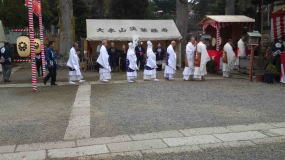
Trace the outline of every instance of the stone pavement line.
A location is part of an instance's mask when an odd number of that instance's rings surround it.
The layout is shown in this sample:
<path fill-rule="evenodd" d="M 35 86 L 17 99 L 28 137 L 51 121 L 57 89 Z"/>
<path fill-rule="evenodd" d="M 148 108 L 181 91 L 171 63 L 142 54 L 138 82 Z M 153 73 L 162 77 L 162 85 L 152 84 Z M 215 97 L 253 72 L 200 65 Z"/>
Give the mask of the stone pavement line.
<path fill-rule="evenodd" d="M 91 85 L 87 84 L 84 84 L 79 86 L 74 103 L 72 107 L 72 109 L 68 126 L 65 133 L 64 140 L 80 139 L 89 138 L 90 138 L 90 103 L 91 89 Z"/>
<path fill-rule="evenodd" d="M 109 83 L 103 83 L 99 81 L 89 81 L 84 84 L 99 85 L 103 85 L 120 84 L 128 84 L 127 80 L 115 80 L 117 81 L 112 81 Z M 2 84 L 1 83 L 0 88 L 26 88 L 31 87 L 31 83 L 20 83 L 18 84 Z M 72 85 L 67 82 L 57 82 L 58 86 L 70 86 Z M 220 77 L 209 77 L 208 80 L 225 80 L 224 78 Z M 143 83 L 152 82 L 152 81 L 137 80 L 136 83 Z M 38 83 L 38 86 L 41 87 L 49 87 L 48 85 L 46 86 L 42 83 Z M 162 79 L 160 79 L 159 82 L 155 82 L 153 83 L 166 82 L 166 80 Z M 176 81 L 184 81 L 181 79 L 176 79 Z"/>
<path fill-rule="evenodd" d="M 240 130 L 240 125 L 218 127 L 198 128 L 180 130 L 166 131 L 133 135 L 121 135 L 114 137 L 107 137 L 95 138 L 79 139 L 72 141 L 65 141 L 29 144 L 20 145 L 0 146 L 0 160 L 13 160 L 34 159 L 41 160 L 53 158 L 57 158 L 61 159 L 65 158 L 88 157 L 101 157 L 102 159 L 119 155 L 134 156 L 143 156 L 144 154 L 155 153 L 161 154 L 168 153 L 194 152 L 206 150 L 210 148 L 234 148 L 259 145 L 264 144 L 285 143 L 285 128 L 279 127 L 285 122 L 280 122 L 278 123 L 262 123 L 248 124 L 245 131 L 232 131 L 235 130 Z M 75 107 L 77 112 L 81 112 L 77 108 L 85 108 L 87 97 L 81 95 L 91 89 L 83 85 L 77 93 L 78 97 L 84 102 L 75 103 L 75 106 L 82 104 L 84 105 L 82 106 Z M 82 114 L 72 113 L 70 117 L 82 116 Z M 76 121 L 72 121 L 71 123 L 77 123 Z M 273 133 L 271 134 L 262 134 L 265 133 Z M 230 128 L 234 130 L 227 130 Z"/>

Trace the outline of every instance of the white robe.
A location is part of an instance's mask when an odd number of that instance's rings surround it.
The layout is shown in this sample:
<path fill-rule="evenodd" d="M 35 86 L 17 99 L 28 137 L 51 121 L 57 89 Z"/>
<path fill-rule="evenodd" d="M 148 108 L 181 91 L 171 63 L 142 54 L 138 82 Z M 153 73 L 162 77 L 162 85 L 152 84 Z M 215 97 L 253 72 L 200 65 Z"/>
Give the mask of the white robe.
<path fill-rule="evenodd" d="M 228 76 L 227 77 L 229 76 L 229 72 L 233 69 L 236 62 L 236 59 L 234 51 L 233 52 L 233 47 L 228 43 L 226 43 L 223 50 L 224 50 L 225 53 L 226 51 L 227 59 L 228 63 L 223 63 L 223 68 L 224 76 Z"/>
<path fill-rule="evenodd" d="M 156 56 L 154 52 L 153 51 L 152 45 L 149 45 L 147 49 L 147 55 L 146 66 L 147 68 L 145 68 L 144 73 L 144 79 L 156 79 L 156 70 L 157 66 L 156 61 Z M 150 69 L 146 69 L 148 68 L 152 68 Z"/>
<path fill-rule="evenodd" d="M 172 45 L 169 45 L 168 49 L 167 47 L 167 57 L 166 61 L 167 61 L 165 68 L 164 77 L 167 78 L 173 78 L 175 73 L 176 73 L 176 65 L 177 61 L 176 59 L 177 57 Z"/>
<path fill-rule="evenodd" d="M 97 60 L 97 64 L 98 62 L 101 66 L 99 70 L 100 78 L 101 81 L 106 80 L 111 80 L 111 76 L 110 71 L 111 73 L 111 68 L 109 62 L 109 55 L 105 46 L 103 44 L 100 50 L 100 54 Z M 101 68 L 102 67 L 104 68 Z"/>
<path fill-rule="evenodd" d="M 189 80 L 189 77 L 194 75 L 195 66 L 194 65 L 195 57 L 195 53 L 196 47 L 190 42 L 189 42 L 186 47 L 186 59 L 188 63 L 188 67 L 185 67 L 183 73 L 183 77 L 184 75 L 183 79 L 185 80 Z"/>
<path fill-rule="evenodd" d="M 67 64 L 68 67 L 72 69 L 74 69 L 74 71 L 69 71 L 70 82 L 71 81 L 78 81 L 82 79 L 83 79 L 83 77 L 81 73 L 80 68 L 79 58 L 74 47 L 73 46 L 70 50 L 69 57 Z"/>
<path fill-rule="evenodd" d="M 238 55 L 237 53 L 238 57 L 235 64 L 237 66 L 239 66 L 239 58 L 242 57 L 246 57 L 246 50 L 244 41 L 241 39 L 238 41 Z"/>
<path fill-rule="evenodd" d="M 194 76 L 194 78 L 200 78 L 198 79 L 202 78 L 202 77 L 207 75 L 207 70 L 206 66 L 208 62 L 209 60 L 210 62 L 210 57 L 207 51 L 207 47 L 206 46 L 203 42 L 199 42 L 197 45 L 197 52 L 200 53 L 201 53 L 201 58 L 200 67 L 195 67 Z"/>
<path fill-rule="evenodd" d="M 130 80 L 135 80 L 137 77 L 137 70 L 139 69 L 137 65 L 137 57 L 135 53 L 135 47 L 132 43 L 131 47 L 130 45 L 129 48 L 127 52 L 127 57 L 126 59 L 128 64 L 127 67 L 127 79 Z"/>
<path fill-rule="evenodd" d="M 246 50 L 244 41 L 241 39 L 238 41 L 238 57 L 245 57 L 246 55 Z"/>

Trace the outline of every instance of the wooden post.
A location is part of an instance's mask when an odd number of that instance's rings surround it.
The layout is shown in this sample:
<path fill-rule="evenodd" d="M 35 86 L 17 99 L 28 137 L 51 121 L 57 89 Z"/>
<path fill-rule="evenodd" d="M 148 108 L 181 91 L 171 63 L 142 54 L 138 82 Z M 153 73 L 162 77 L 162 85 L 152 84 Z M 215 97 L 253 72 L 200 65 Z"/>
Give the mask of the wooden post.
<path fill-rule="evenodd" d="M 251 45 L 251 53 L 250 57 L 249 70 L 249 74 L 250 78 L 249 76 L 251 83 L 253 80 L 253 72 L 254 66 L 253 68 L 254 64 L 254 47 L 255 46 Z"/>

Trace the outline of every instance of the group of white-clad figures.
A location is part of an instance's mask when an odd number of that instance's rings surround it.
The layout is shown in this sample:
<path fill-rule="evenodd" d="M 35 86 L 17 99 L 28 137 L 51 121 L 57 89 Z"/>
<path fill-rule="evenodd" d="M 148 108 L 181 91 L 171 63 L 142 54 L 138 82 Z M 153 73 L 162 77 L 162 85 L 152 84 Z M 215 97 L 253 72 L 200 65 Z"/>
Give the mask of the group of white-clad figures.
<path fill-rule="evenodd" d="M 183 80 L 205 80 L 205 76 L 207 75 L 207 69 L 206 65 L 211 59 L 207 51 L 207 47 L 204 40 L 203 36 L 198 44 L 193 36 L 189 41 L 186 47 L 185 66 L 183 73 Z M 139 40 L 138 38 L 133 38 L 133 41 L 128 43 L 128 48 L 126 60 L 126 73 L 127 81 L 131 83 L 135 82 L 137 78 L 139 68 L 137 64 L 137 57 L 135 53 L 135 48 L 138 44 Z M 111 79 L 111 67 L 109 63 L 109 55 L 107 51 L 108 41 L 103 39 L 99 56 L 97 60 L 99 67 L 100 81 L 105 82 L 109 82 Z M 147 41 L 147 50 L 146 54 L 147 58 L 144 70 L 144 80 L 149 80 L 158 81 L 156 74 L 157 65 L 156 60 L 156 55 L 153 51 L 153 45 L 151 41 Z M 177 66 L 177 55 L 174 49 L 176 45 L 176 41 L 172 41 L 170 45 L 168 46 L 166 54 L 165 67 L 164 74 L 164 78 L 168 80 L 174 80 L 174 76 L 176 72 Z M 68 68 L 73 68 L 69 72 L 70 77 L 69 81 L 71 84 L 75 84 L 75 81 L 84 82 L 83 77 L 80 71 L 79 59 L 76 50 L 78 46 L 76 43 L 70 51 L 70 55 L 67 64 Z M 234 68 L 234 66 L 238 64 L 238 62 L 232 47 L 231 40 L 230 40 L 224 45 L 223 64 L 223 77 L 229 77 L 230 70 Z"/>

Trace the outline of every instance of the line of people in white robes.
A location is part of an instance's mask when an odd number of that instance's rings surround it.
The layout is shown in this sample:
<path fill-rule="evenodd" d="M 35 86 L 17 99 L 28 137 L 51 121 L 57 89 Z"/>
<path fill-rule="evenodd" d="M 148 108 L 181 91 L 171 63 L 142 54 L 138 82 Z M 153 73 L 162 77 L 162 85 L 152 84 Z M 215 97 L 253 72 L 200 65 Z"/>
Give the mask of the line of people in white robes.
<path fill-rule="evenodd" d="M 183 80 L 204 80 L 207 73 L 206 65 L 211 59 L 208 53 L 204 38 L 201 38 L 199 43 L 197 44 L 195 38 L 191 38 L 186 47 L 185 62 L 185 67 L 183 73 Z M 137 78 L 139 68 L 137 65 L 137 57 L 135 53 L 135 48 L 138 44 L 138 40 L 134 40 L 128 44 L 129 47 L 127 52 L 126 63 L 126 73 L 127 81 L 131 83 L 135 82 Z M 78 56 L 79 52 L 75 51 L 78 49 L 78 45 L 79 44 L 75 43 L 70 51 L 69 59 L 67 65 L 69 68 L 69 84 L 75 84 L 75 82 L 84 82 L 83 77 L 80 70 L 80 65 Z M 105 82 L 109 82 L 111 79 L 111 67 L 109 63 L 109 55 L 107 51 L 108 41 L 103 39 L 102 44 L 97 62 L 99 65 L 99 69 L 100 81 Z M 156 63 L 156 56 L 153 50 L 153 45 L 151 41 L 147 41 L 147 57 L 145 66 L 143 80 L 149 80 L 158 81 L 156 74 L 157 74 L 156 70 L 158 67 Z M 224 77 L 230 77 L 230 71 L 239 63 L 237 58 L 233 50 L 232 44 L 232 40 L 228 40 L 224 47 L 223 52 L 223 67 L 222 69 Z M 168 80 L 174 80 L 174 76 L 176 72 L 177 55 L 174 49 L 176 45 L 176 41 L 172 41 L 170 45 L 168 46 L 166 54 L 165 67 L 164 74 L 164 78 Z M 238 57 L 244 57 L 245 53 L 244 36 L 238 43 Z"/>

